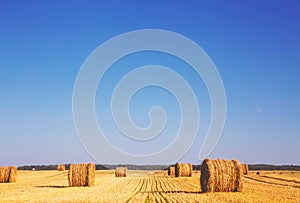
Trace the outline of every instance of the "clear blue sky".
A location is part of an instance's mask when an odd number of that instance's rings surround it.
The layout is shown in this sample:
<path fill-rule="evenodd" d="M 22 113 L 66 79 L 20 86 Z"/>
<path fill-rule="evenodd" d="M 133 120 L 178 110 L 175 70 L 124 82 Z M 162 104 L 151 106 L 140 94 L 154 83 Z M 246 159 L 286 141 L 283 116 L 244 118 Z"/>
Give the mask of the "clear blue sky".
<path fill-rule="evenodd" d="M 300 164 L 300 90 L 300 3 L 296 1 L 239 1 L 182 1 L 178 4 L 173 1 L 76 1 L 68 3 L 59 1 L 0 1 L 0 165 L 44 164 L 93 161 L 81 145 L 77 137 L 72 118 L 72 92 L 76 76 L 83 62 L 92 51 L 105 41 L 117 35 L 133 30 L 154 28 L 168 30 L 182 34 L 196 42 L 205 50 L 215 63 L 223 80 L 227 97 L 227 119 L 221 140 L 210 157 L 227 159 L 236 158 L 242 162 L 255 163 L 288 164 Z M 138 125 L 147 125 L 146 115 L 148 106 L 160 101 L 148 95 L 162 95 L 163 104 L 172 116 L 169 122 L 178 122 L 176 104 L 168 94 L 160 89 L 150 88 L 140 92 L 136 100 L 132 101 L 132 114 Z M 181 160 L 199 163 L 197 158 L 203 139 L 200 135 L 190 150 Z M 208 122 L 209 100 L 201 98 L 208 95 L 202 87 L 195 92 L 202 105 L 203 123 Z M 184 76 L 188 76 L 190 72 L 184 70 L 180 63 L 175 61 L 167 64 L 168 59 L 165 59 L 167 65 L 171 65 Z M 96 110 L 100 112 L 108 98 L 97 96 Z M 159 60 L 157 56 L 145 53 L 142 57 L 146 66 L 148 60 L 154 59 Z M 199 78 L 190 78 L 192 85 L 199 86 L 203 85 Z M 113 81 L 119 77 L 116 68 L 111 77 Z M 128 57 L 127 63 L 140 64 Z M 106 125 L 107 129 L 113 131 L 113 126 Z M 170 127 L 170 135 L 175 130 Z"/>

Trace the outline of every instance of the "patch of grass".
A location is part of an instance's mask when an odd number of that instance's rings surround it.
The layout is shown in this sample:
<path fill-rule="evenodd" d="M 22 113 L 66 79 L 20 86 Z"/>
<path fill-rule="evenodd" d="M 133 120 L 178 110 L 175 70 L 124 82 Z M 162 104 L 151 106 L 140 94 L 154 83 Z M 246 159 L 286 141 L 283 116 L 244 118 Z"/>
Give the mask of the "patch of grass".
<path fill-rule="evenodd" d="M 148 195 L 144 202 L 145 203 L 150 203 L 150 200 L 149 195 Z"/>

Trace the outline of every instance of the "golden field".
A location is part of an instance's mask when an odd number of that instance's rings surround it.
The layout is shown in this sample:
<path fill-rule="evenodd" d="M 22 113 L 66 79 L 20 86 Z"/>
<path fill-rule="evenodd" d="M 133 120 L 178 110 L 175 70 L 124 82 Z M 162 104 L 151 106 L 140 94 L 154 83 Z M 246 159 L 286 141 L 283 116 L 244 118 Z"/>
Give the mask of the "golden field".
<path fill-rule="evenodd" d="M 127 171 L 127 177 L 118 178 L 114 177 L 114 171 L 96 171 L 95 187 L 68 187 L 68 171 L 18 171 L 17 183 L 0 183 L 0 202 L 143 202 L 239 202 L 300 202 L 300 172 L 294 171 L 260 171 L 260 175 L 256 175 L 256 171 L 251 171 L 244 178 L 244 191 L 235 193 L 217 192 L 219 193 L 201 193 L 199 181 L 200 171 L 194 171 L 192 177 L 171 178 L 167 176 L 167 171 Z"/>

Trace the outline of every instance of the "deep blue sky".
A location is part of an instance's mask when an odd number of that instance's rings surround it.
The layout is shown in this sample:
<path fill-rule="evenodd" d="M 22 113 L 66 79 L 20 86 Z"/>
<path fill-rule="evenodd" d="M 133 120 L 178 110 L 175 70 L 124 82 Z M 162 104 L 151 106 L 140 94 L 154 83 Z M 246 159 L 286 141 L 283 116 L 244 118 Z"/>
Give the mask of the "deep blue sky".
<path fill-rule="evenodd" d="M 296 1 L 280 1 L 180 1 L 144 1 L 72 1 L 63 3 L 59 1 L 0 1 L 0 165 L 44 164 L 57 163 L 84 162 L 92 160 L 81 145 L 76 135 L 72 117 L 72 92 L 76 76 L 83 62 L 92 51 L 105 41 L 117 35 L 133 30 L 154 28 L 168 30 L 182 34 L 199 44 L 209 55 L 217 67 L 223 80 L 227 97 L 227 118 L 222 138 L 210 157 L 214 158 L 218 157 L 227 159 L 236 158 L 243 162 L 253 163 L 300 164 L 300 96 L 299 92 L 300 86 L 300 3 Z M 137 100 L 132 102 L 132 113 L 139 125 L 146 125 L 148 121 L 138 120 L 145 117 L 147 106 L 152 102 L 156 104 L 155 100 L 145 104 L 142 99 L 147 100 L 147 95 L 141 92 Z M 197 157 L 203 138 L 199 136 L 192 148 L 181 160 L 198 163 Z M 165 95 L 163 101 L 174 103 L 169 95 L 161 90 L 150 89 L 148 94 Z M 176 105 L 170 105 L 170 113 L 175 115 L 170 121 L 176 122 Z M 203 99 L 204 109 L 199 108 L 205 114 L 209 106 L 204 107 L 208 100 Z M 195 90 L 198 97 L 202 99 L 201 94 L 202 90 Z M 145 55 L 145 63 L 153 57 Z M 96 108 L 100 113 L 102 106 L 96 104 Z M 190 73 L 180 70 L 185 77 Z M 201 86 L 201 81 L 191 81 Z M 210 119 L 204 116 L 204 124 Z M 100 104 L 102 98 L 97 97 Z"/>

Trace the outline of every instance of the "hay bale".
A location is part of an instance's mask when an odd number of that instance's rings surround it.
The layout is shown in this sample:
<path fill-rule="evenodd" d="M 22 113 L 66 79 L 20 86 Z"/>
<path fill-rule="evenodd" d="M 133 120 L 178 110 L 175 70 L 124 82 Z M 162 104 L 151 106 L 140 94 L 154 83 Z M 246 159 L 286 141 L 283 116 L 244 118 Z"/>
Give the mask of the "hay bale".
<path fill-rule="evenodd" d="M 248 174 L 248 164 L 242 164 L 243 174 L 246 175 Z"/>
<path fill-rule="evenodd" d="M 175 177 L 175 167 L 174 166 L 170 166 L 169 168 L 168 166 L 168 175 L 172 177 Z"/>
<path fill-rule="evenodd" d="M 60 171 L 64 171 L 65 169 L 65 165 L 64 164 L 61 164 L 57 165 L 57 170 Z"/>
<path fill-rule="evenodd" d="M 9 181 L 10 183 L 15 182 L 16 182 L 17 178 L 17 167 L 15 166 L 10 166 L 10 170 Z"/>
<path fill-rule="evenodd" d="M 127 167 L 116 167 L 115 173 L 115 177 L 126 177 Z"/>
<path fill-rule="evenodd" d="M 9 183 L 16 182 L 17 176 L 17 167 L 15 166 L 6 166 L 4 167 L 0 167 L 0 183 Z"/>
<path fill-rule="evenodd" d="M 175 165 L 175 176 L 178 177 L 191 177 L 192 175 L 192 164 L 188 163 L 178 163 L 178 161 Z"/>
<path fill-rule="evenodd" d="M 235 160 L 221 160 L 219 159 L 215 160 L 205 159 L 201 165 L 201 169 L 200 184 L 203 192 L 238 192 L 242 191 L 243 187 L 243 170 L 241 165 L 239 161 Z"/>
<path fill-rule="evenodd" d="M 95 177 L 95 164 L 91 163 L 87 163 L 89 164 L 70 164 L 70 165 L 68 176 L 69 187 L 78 186 L 92 186 L 94 185 Z"/>

